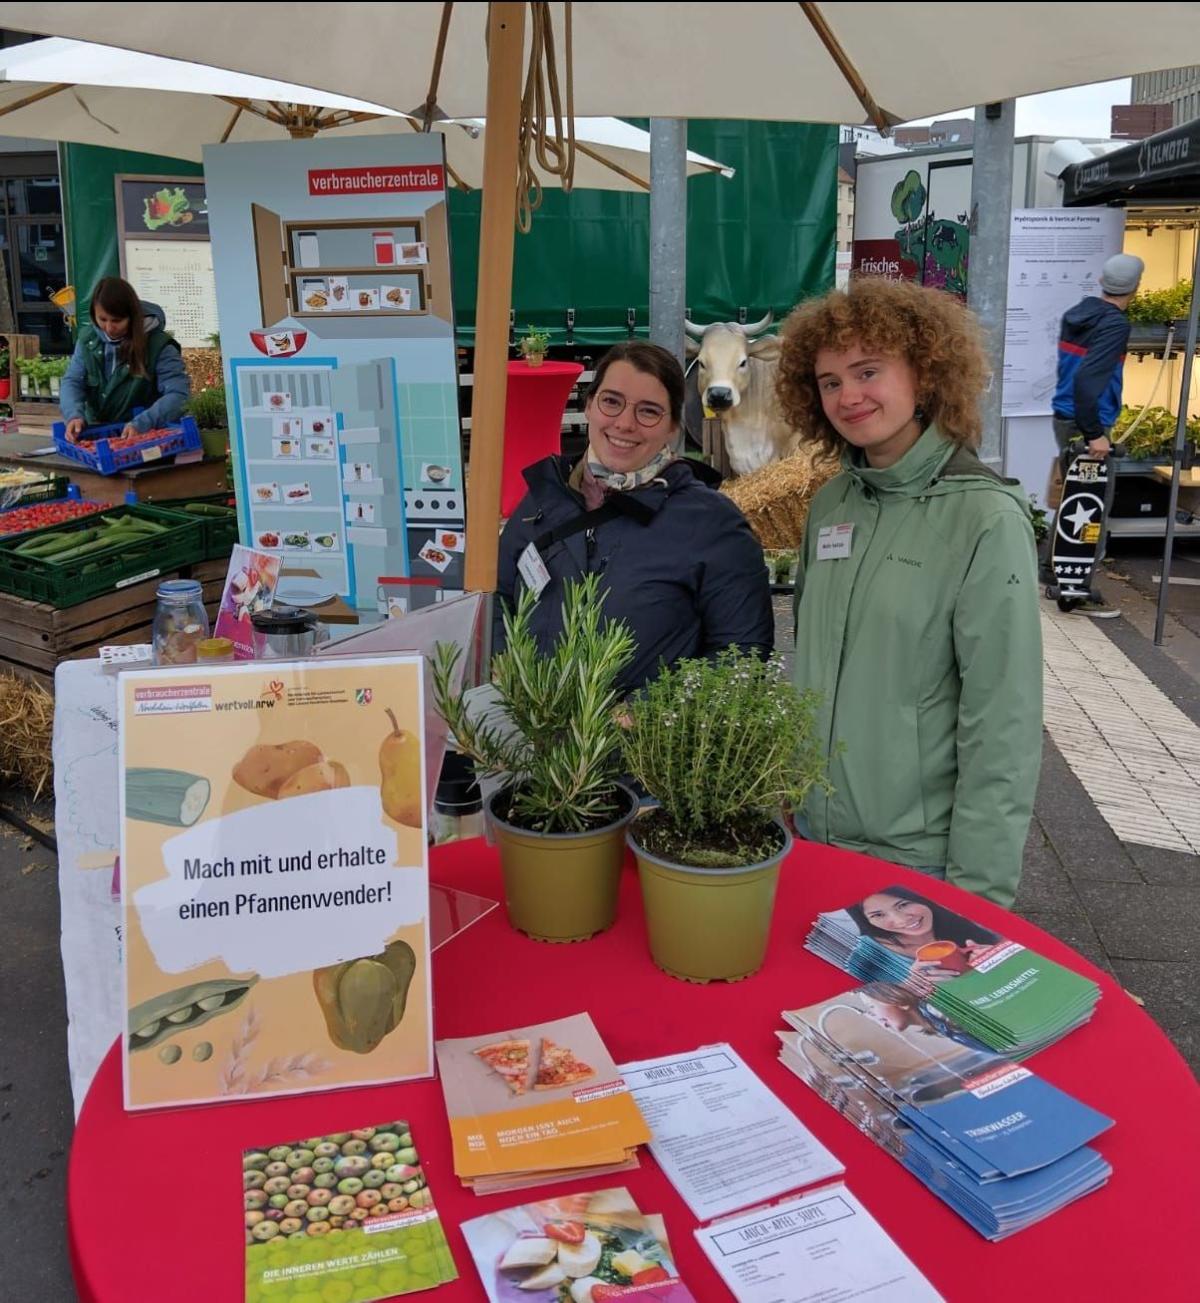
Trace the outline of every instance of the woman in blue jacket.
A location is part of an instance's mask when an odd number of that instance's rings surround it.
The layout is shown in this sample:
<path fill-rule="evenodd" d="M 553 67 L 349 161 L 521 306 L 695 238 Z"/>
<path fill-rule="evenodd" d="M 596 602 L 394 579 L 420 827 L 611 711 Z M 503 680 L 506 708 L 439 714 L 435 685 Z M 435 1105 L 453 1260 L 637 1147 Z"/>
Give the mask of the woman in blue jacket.
<path fill-rule="evenodd" d="M 133 287 L 121 278 L 103 278 L 94 289 L 90 306 L 91 325 L 82 328 L 71 362 L 61 385 L 61 408 L 69 441 L 87 440 L 89 426 L 121 424 L 123 435 L 139 434 L 177 422 L 191 393 L 179 346 L 165 328 L 165 313 L 158 305 L 141 301 Z"/>
<path fill-rule="evenodd" d="M 618 679 L 618 690 L 628 694 L 676 661 L 713 654 L 732 644 L 767 657 L 773 648 L 774 620 L 762 549 L 736 505 L 713 489 L 720 477 L 703 464 L 674 455 L 682 415 L 685 376 L 678 362 L 665 348 L 631 340 L 614 345 L 599 362 L 586 404 L 589 444 L 586 455 L 573 466 L 564 457 L 548 457 L 524 470 L 528 491 L 505 526 L 500 543 L 494 650 L 504 648 L 503 611 L 511 607 L 530 570 L 531 545 L 544 567 L 544 584 L 532 618 L 532 634 L 547 652 L 561 630 L 563 584 L 591 572 L 600 574 L 606 618 L 625 620 L 637 643 L 635 658 Z"/>

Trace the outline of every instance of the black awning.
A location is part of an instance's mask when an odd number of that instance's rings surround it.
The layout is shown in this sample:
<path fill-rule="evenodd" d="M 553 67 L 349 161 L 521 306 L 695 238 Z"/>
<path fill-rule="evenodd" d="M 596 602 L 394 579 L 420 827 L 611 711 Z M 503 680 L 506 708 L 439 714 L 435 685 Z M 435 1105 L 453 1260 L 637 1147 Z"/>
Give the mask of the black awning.
<path fill-rule="evenodd" d="M 1190 197 L 1200 197 L 1200 118 L 1167 131 L 1159 133 L 1091 161 L 1070 166 L 1063 174 L 1065 206 Z"/>

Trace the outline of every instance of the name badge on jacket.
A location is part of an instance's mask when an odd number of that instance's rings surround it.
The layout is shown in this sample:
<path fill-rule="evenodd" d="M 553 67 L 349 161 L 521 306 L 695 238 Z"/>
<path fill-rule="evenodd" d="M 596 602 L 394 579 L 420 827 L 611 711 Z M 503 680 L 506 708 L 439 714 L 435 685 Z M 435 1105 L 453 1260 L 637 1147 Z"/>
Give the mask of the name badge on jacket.
<path fill-rule="evenodd" d="M 551 576 L 535 544 L 529 543 L 518 558 L 518 570 L 526 585 L 538 597 L 550 581 Z"/>
<path fill-rule="evenodd" d="M 854 528 L 853 523 L 844 523 L 819 528 L 816 556 L 817 561 L 850 558 L 852 539 Z"/>

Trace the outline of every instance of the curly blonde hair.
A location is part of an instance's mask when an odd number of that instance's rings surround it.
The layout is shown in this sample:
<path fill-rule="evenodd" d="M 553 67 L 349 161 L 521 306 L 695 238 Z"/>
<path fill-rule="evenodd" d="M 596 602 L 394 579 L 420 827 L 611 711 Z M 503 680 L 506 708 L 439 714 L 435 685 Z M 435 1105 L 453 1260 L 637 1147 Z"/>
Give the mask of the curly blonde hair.
<path fill-rule="evenodd" d="M 781 352 L 775 391 L 784 417 L 805 442 L 817 443 L 833 454 L 847 445 L 825 416 L 815 374 L 815 358 L 821 348 L 842 352 L 857 344 L 867 351 L 904 359 L 913 371 L 919 408 L 928 422 L 936 422 L 941 433 L 959 444 L 975 447 L 980 440 L 981 422 L 978 402 L 990 374 L 978 325 L 972 314 L 950 294 L 911 283 L 869 278 L 853 278 L 846 291 L 835 291 L 800 305 L 788 316 L 780 332 Z"/>

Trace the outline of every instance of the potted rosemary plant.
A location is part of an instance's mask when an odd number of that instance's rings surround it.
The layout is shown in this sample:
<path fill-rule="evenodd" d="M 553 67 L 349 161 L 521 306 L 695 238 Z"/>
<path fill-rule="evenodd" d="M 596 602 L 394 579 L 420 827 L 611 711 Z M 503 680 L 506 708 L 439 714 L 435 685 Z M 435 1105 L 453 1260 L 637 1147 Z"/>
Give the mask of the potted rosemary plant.
<path fill-rule="evenodd" d="M 633 637 L 622 622 L 603 622 L 597 575 L 565 587 L 562 630 L 549 656 L 540 653 L 529 626 L 536 599 L 527 588 L 505 620 L 506 649 L 493 659 L 493 681 L 503 724 L 481 718 L 470 710 L 465 692 L 453 689 L 460 649 L 440 643 L 435 650 L 433 676 L 435 705 L 453 733 L 457 750 L 473 758 L 480 776 L 503 777 L 503 786 L 485 803 L 500 851 L 507 911 L 513 926 L 538 940 L 581 941 L 611 926 L 615 918 L 625 830 L 638 804 L 634 795 L 616 781 L 621 771 L 616 678 L 634 655 Z"/>
<path fill-rule="evenodd" d="M 731 647 L 712 660 L 684 661 L 665 671 L 628 702 L 622 740 L 625 768 L 659 803 L 630 826 L 628 840 L 637 857 L 651 951 L 656 964 L 672 975 L 693 981 L 738 980 L 756 971 L 763 963 L 780 864 L 792 843 L 781 816 L 785 808 L 798 807 L 813 784 L 825 784 L 825 758 L 815 732 L 816 694 L 795 692 L 778 657 L 765 662 Z"/>

